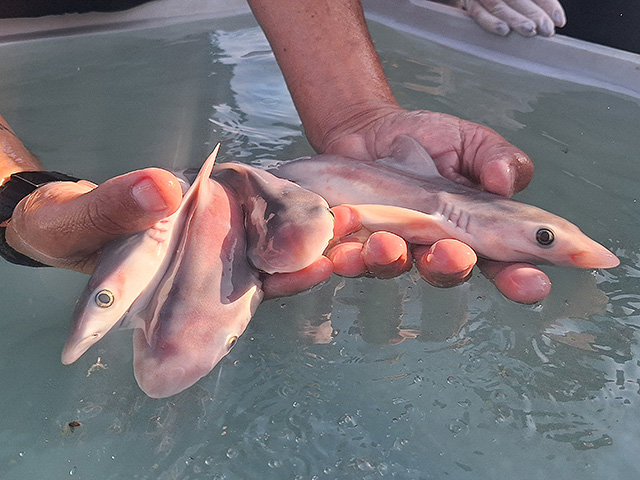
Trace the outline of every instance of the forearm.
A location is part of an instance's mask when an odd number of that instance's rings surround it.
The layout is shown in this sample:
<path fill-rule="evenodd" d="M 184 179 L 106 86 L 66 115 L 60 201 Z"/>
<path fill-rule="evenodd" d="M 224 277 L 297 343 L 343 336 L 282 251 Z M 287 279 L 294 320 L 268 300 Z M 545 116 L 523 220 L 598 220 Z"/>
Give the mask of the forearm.
<path fill-rule="evenodd" d="M 14 172 L 28 170 L 39 170 L 42 168 L 40 162 L 32 153 L 28 151 L 9 126 L 2 116 L 0 116 L 0 185 Z"/>
<path fill-rule="evenodd" d="M 256 18 L 262 27 L 271 45 L 304 126 L 309 141 L 316 150 L 323 151 L 332 137 L 338 132 L 349 129 L 351 123 L 360 124 L 367 112 L 385 105 L 396 107 L 397 103 L 387 82 L 367 29 L 359 0 L 248 0 Z"/>

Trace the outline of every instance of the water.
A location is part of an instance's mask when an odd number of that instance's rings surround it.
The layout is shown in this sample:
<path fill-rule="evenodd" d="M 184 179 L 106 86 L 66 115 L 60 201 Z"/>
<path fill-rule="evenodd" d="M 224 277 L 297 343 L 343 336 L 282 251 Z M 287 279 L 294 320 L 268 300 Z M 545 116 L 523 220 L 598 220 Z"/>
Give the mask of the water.
<path fill-rule="evenodd" d="M 487 124 L 529 153 L 537 164 L 536 178 L 519 198 L 569 218 L 620 256 L 622 266 L 607 272 L 546 268 L 554 284 L 551 296 L 539 305 L 523 306 L 508 302 L 478 273 L 465 286 L 443 291 L 425 285 L 413 272 L 392 280 L 334 278 L 302 295 L 263 303 L 237 347 L 210 375 L 190 389 L 170 399 L 152 400 L 141 392 L 133 379 L 130 331 L 113 332 L 70 367 L 58 362 L 73 305 L 87 278 L 74 272 L 0 265 L 2 312 L 0 329 L 0 479 L 135 479 L 458 479 L 635 478 L 640 470 L 637 433 L 640 429 L 640 287 L 640 266 L 637 152 L 640 148 L 638 100 L 498 66 L 376 26 L 372 29 L 394 90 L 404 107 L 435 109 Z M 258 166 L 310 153 L 296 114 L 266 42 L 249 16 L 161 29 L 8 44 L 0 47 L 0 102 L 4 116 L 46 166 L 98 181 L 151 164 L 171 168 L 197 167 L 216 141 L 223 141 L 223 150 Z"/>

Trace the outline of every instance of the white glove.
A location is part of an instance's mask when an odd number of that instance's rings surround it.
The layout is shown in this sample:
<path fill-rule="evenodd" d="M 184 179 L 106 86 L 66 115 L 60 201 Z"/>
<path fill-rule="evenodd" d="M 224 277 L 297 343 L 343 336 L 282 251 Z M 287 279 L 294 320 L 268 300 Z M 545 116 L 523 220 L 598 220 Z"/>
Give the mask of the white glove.
<path fill-rule="evenodd" d="M 532 36 L 539 34 L 546 37 L 553 35 L 555 27 L 563 27 L 566 22 L 565 12 L 558 0 L 462 0 L 462 5 L 464 9 L 476 22 L 486 30 L 492 33 L 503 36 L 507 35 L 512 29 L 524 36 Z"/>

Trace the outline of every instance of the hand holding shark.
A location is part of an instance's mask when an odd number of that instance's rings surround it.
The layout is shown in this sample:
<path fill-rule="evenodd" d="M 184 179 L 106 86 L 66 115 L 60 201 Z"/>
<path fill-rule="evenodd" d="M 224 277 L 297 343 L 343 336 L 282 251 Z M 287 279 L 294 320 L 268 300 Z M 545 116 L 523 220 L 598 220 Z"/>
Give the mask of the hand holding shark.
<path fill-rule="evenodd" d="M 139 385 L 152 397 L 166 397 L 186 389 L 211 370 L 238 340 L 264 296 L 262 283 L 272 275 L 316 278 L 303 272 L 310 270 L 330 273 L 322 254 L 332 240 L 327 254 L 340 273 L 364 274 L 354 269 L 358 262 L 381 277 L 392 276 L 411 267 L 411 254 L 394 257 L 393 252 L 414 244 L 421 273 L 431 283 L 448 286 L 467 277 L 477 258 L 466 242 L 485 258 L 507 262 L 545 262 L 589 268 L 604 268 L 617 265 L 615 256 L 582 234 L 573 224 L 544 211 L 452 182 L 441 176 L 431 158 L 413 138 L 401 135 L 392 143 L 391 155 L 373 163 L 329 154 L 290 162 L 275 170 L 285 180 L 244 164 L 228 163 L 218 166 L 210 179 L 218 148 L 207 160 L 176 211 L 141 233 L 106 244 L 89 283 L 76 307 L 70 335 L 62 353 L 63 363 L 72 363 L 118 323 L 134 328 L 134 368 Z M 325 199 L 336 206 L 333 216 Z M 286 291 L 277 281 L 274 290 Z M 302 184 L 307 190 L 285 179 Z"/>
<path fill-rule="evenodd" d="M 445 114 L 427 111 L 408 111 L 401 108 L 393 101 L 381 101 L 354 106 L 340 113 L 340 119 L 331 118 L 324 120 L 330 125 L 337 125 L 329 129 L 320 129 L 322 136 L 307 134 L 318 152 L 369 162 L 392 156 L 393 142 L 400 136 L 405 135 L 412 137 L 427 151 L 442 176 L 458 184 L 509 197 L 527 186 L 533 175 L 534 167 L 529 157 L 490 128 Z M 550 281 L 545 273 L 529 263 L 481 260 L 477 263 L 482 271 L 507 298 L 522 303 L 533 303 L 546 297 L 550 290 Z M 424 249 L 415 250 L 417 267 L 426 280 L 437 285 L 452 285 L 464 280 L 465 266 L 469 266 L 471 253 L 467 247 L 454 239 L 435 246 L 434 250 L 425 254 Z M 393 251 L 392 257 L 398 258 L 408 254 L 409 248 L 396 236 L 387 233 L 382 239 Z M 397 275 L 405 269 L 400 262 L 394 266 Z M 369 269 L 375 275 L 378 269 Z M 356 250 L 352 243 L 349 248 Z M 393 274 L 387 271 L 386 276 Z"/>
<path fill-rule="evenodd" d="M 184 390 L 209 373 L 230 350 L 242 334 L 263 297 L 261 273 L 291 273 L 307 268 L 319 259 L 333 235 L 333 216 L 325 199 L 292 183 L 243 164 L 224 164 L 211 176 L 218 147 L 205 162 L 192 185 L 188 188 L 177 211 L 148 230 L 111 242 L 105 246 L 91 278 L 74 311 L 70 333 L 62 353 L 63 364 L 72 363 L 116 325 L 134 328 L 134 372 L 140 386 L 150 397 L 166 397 Z"/>
<path fill-rule="evenodd" d="M 68 182 L 54 182 L 41 187 L 23 200 L 17 207 L 7 230 L 7 240 L 17 250 L 48 265 L 91 274 L 105 245 L 115 239 L 150 229 L 177 210 L 182 200 L 182 191 L 179 180 L 170 172 L 156 168 L 149 168 L 115 177 L 98 186 L 86 181 L 76 183 Z M 329 258 L 322 256 L 311 265 L 297 272 L 268 274 L 262 277 L 265 299 L 295 294 L 327 279 L 335 269 Z M 400 275 L 407 268 L 398 268 L 394 248 L 400 245 L 406 256 L 406 244 L 393 235 L 376 234 L 371 243 L 382 248 L 370 248 L 364 255 L 338 261 L 339 270 L 360 268 L 362 257 L 366 259 L 370 271 L 378 271 L 381 277 Z M 443 283 L 457 284 L 459 275 L 454 273 L 446 265 L 456 258 L 449 252 L 436 252 L 431 270 L 434 277 L 443 278 Z M 335 223 L 336 239 L 353 226 L 345 216 L 337 215 Z M 461 256 L 462 263 L 466 262 L 467 251 L 463 249 Z"/>
<path fill-rule="evenodd" d="M 409 243 L 420 246 L 418 267 L 425 278 L 435 284 L 440 280 L 423 273 L 424 265 L 431 262 L 436 251 L 451 252 L 454 259 L 462 259 L 462 246 L 457 247 L 453 239 L 463 242 L 485 259 L 489 274 L 500 288 L 503 278 L 515 273 L 535 282 L 538 275 L 532 264 L 551 264 L 584 268 L 609 268 L 619 265 L 619 260 L 611 252 L 586 236 L 573 224 L 548 212 L 447 179 L 441 174 L 434 161 L 420 144 L 410 136 L 398 135 L 392 144 L 390 155 L 371 162 L 330 154 L 305 158 L 279 165 L 273 172 L 323 196 L 341 217 L 348 217 L 353 231 L 364 233 L 363 251 L 371 246 L 372 232 L 389 232 L 397 235 Z M 475 257 L 469 251 L 468 268 L 451 270 L 466 276 L 475 262 Z M 329 252 L 336 265 L 339 257 L 334 249 L 345 250 L 346 241 Z M 412 264 L 407 260 L 398 263 L 398 268 L 408 268 Z M 509 293 L 518 292 L 507 283 L 505 290 Z M 549 291 L 541 288 L 543 296 Z M 517 299 L 526 303 L 525 297 Z"/>

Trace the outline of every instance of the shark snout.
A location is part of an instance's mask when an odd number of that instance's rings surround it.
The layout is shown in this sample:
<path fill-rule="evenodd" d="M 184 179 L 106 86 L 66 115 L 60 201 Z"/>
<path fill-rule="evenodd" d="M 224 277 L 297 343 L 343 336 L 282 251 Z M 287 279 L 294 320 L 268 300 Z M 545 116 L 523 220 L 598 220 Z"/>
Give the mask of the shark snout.
<path fill-rule="evenodd" d="M 587 249 L 570 255 L 571 261 L 574 266 L 581 268 L 610 268 L 618 266 L 620 262 L 616 255 L 615 255 L 605 248 L 597 244 L 597 248 Z"/>
<path fill-rule="evenodd" d="M 101 336 L 98 332 L 93 334 L 78 338 L 75 336 L 70 337 L 67 341 L 63 349 L 61 356 L 61 360 L 64 365 L 70 365 L 80 358 L 88 349 L 98 341 Z"/>

